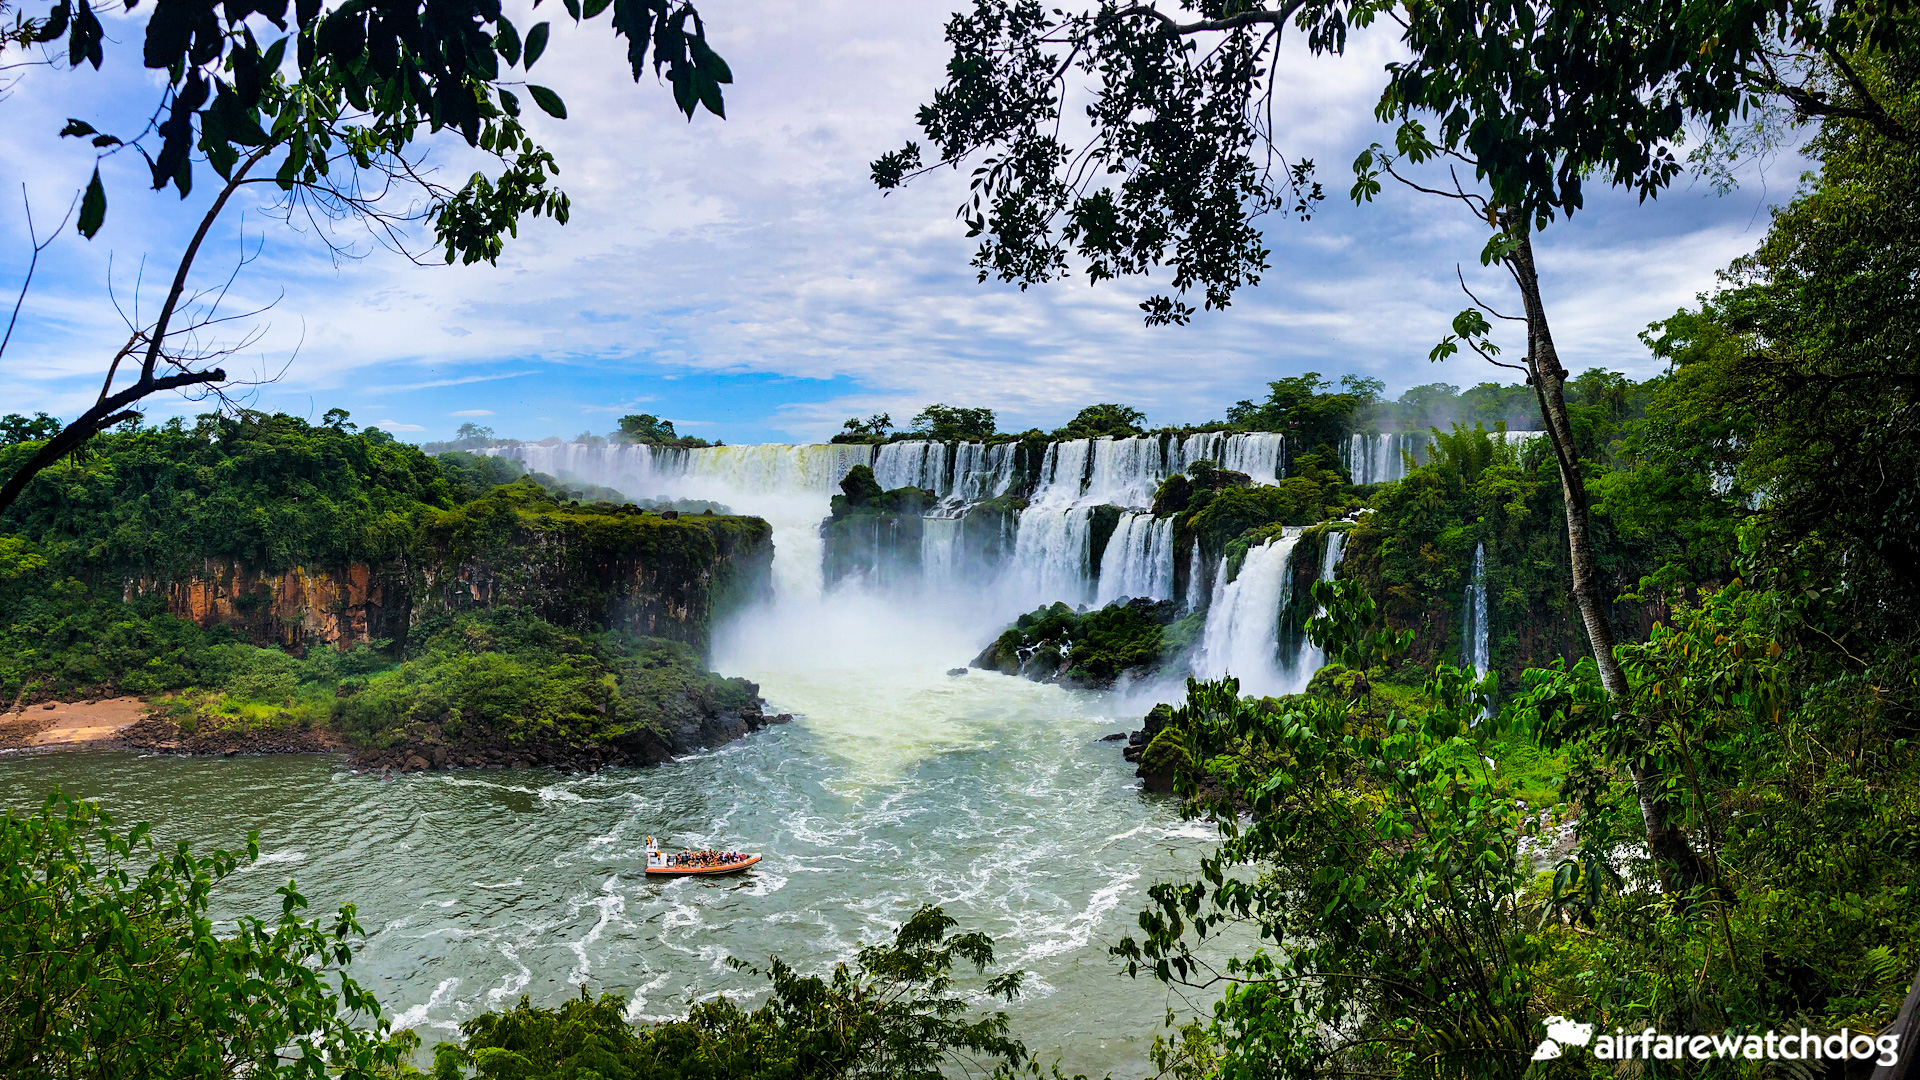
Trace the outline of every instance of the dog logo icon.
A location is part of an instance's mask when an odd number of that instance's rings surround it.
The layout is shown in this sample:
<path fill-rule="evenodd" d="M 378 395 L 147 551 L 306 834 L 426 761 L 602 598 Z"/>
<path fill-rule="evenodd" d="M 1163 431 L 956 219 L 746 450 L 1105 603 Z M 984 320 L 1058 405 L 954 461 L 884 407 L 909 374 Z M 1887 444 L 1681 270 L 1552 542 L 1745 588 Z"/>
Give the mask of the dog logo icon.
<path fill-rule="evenodd" d="M 1594 1030 L 1594 1024 L 1576 1022 L 1564 1016 L 1555 1015 L 1545 1018 L 1546 1036 L 1532 1055 L 1532 1060 L 1541 1061 L 1559 1058 L 1567 1046 L 1585 1047 L 1592 1041 Z"/>

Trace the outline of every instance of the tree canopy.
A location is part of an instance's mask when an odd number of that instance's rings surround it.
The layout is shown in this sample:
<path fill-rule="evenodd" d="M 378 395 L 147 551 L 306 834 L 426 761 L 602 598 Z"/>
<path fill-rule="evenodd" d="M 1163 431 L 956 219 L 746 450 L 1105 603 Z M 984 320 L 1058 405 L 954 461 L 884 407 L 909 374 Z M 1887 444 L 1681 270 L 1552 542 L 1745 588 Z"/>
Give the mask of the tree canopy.
<path fill-rule="evenodd" d="M 915 437 L 943 441 L 956 441 L 981 440 L 996 434 L 995 416 L 992 409 L 931 404 L 927 406 L 912 419 L 911 432 Z"/>

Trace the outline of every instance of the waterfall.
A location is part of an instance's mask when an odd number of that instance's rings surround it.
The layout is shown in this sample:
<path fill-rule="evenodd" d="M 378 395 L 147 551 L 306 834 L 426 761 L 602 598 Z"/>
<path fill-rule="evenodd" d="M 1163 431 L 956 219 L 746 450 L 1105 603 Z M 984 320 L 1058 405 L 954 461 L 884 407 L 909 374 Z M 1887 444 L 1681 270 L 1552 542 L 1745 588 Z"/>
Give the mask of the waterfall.
<path fill-rule="evenodd" d="M 1471 668 L 1480 675 L 1486 674 L 1491 668 L 1487 604 L 1485 545 L 1483 540 L 1476 547 L 1463 602 L 1461 648 L 1462 666 Z"/>
<path fill-rule="evenodd" d="M 1009 574 L 1010 583 L 1037 606 L 1060 601 L 1076 606 L 1089 600 L 1088 558 L 1090 545 L 1092 508 L 1060 508 L 1033 506 L 1021 512 Z"/>
<path fill-rule="evenodd" d="M 921 570 L 924 580 L 935 587 L 947 587 L 957 583 L 962 553 L 963 521 L 956 517 L 928 517 L 923 520 L 923 530 L 921 538 Z"/>
<path fill-rule="evenodd" d="M 1124 597 L 1163 600 L 1172 598 L 1173 580 L 1173 518 L 1154 518 L 1150 512 L 1128 511 L 1123 514 L 1105 550 L 1099 570 L 1095 604 L 1104 605 Z"/>
<path fill-rule="evenodd" d="M 854 465 L 872 464 L 874 447 L 857 444 L 764 444 L 687 449 L 644 445 L 547 442 L 513 444 L 484 451 L 489 454 L 514 458 L 532 470 L 569 480 L 613 488 L 632 499 L 700 499 L 722 502 L 737 512 L 762 516 L 773 527 L 775 589 L 783 595 L 816 596 L 823 590 L 823 547 L 818 526 L 840 481 Z"/>
<path fill-rule="evenodd" d="M 543 442 L 502 446 L 484 452 L 515 458 L 531 469 L 573 482 L 609 487 L 632 499 L 700 499 L 724 503 L 738 512 L 763 516 L 774 526 L 776 590 L 783 595 L 818 595 L 823 588 L 821 522 L 844 474 L 855 465 L 870 465 L 883 489 L 916 486 L 936 493 L 920 537 L 919 562 L 926 585 L 960 588 L 972 571 L 992 574 L 993 588 L 970 587 L 974 593 L 999 592 L 1007 605 L 1033 606 L 1058 600 L 1080 603 L 1130 597 L 1173 598 L 1172 522 L 1155 520 L 1148 509 L 1161 482 L 1202 459 L 1248 474 L 1256 483 L 1271 483 L 1285 475 L 1285 439 L 1278 433 L 1204 432 L 1066 440 L 1048 444 L 1036 468 L 1015 470 L 1021 444 L 903 440 L 876 447 L 862 444 L 754 445 L 689 449 L 640 445 Z M 975 505 L 1011 494 L 1025 495 L 1028 506 L 1007 520 L 1012 536 L 965 523 Z M 1097 565 L 1090 565 L 1091 510 L 1104 504 L 1122 509 L 1120 520 Z M 1194 573 L 1186 601 L 1195 607 L 1206 597 L 1206 574 Z"/>
<path fill-rule="evenodd" d="M 1303 530 L 1288 528 L 1282 535 L 1248 551 L 1238 574 L 1230 582 L 1224 557 L 1216 571 L 1208 617 L 1200 648 L 1193 665 L 1197 676 L 1214 680 L 1231 674 L 1240 680 L 1242 695 L 1274 695 L 1295 692 L 1300 688 L 1281 667 L 1278 652 L 1281 613 L 1290 600 L 1292 577 L 1289 562 Z"/>
<path fill-rule="evenodd" d="M 1220 448 L 1218 462 L 1223 468 L 1245 473 L 1257 483 L 1268 483 L 1285 477 L 1285 436 L 1277 433 L 1248 433 L 1227 438 Z"/>
<path fill-rule="evenodd" d="M 1430 437 L 1424 433 L 1387 433 L 1367 434 L 1355 433 L 1350 437 L 1346 454 L 1347 463 L 1353 483 L 1361 485 L 1397 481 L 1404 478 L 1406 474 L 1404 454 L 1413 456 L 1417 462 L 1425 457 Z"/>
<path fill-rule="evenodd" d="M 1324 650 L 1312 643 L 1303 630 L 1296 654 L 1290 668 L 1296 678 L 1302 680 L 1302 688 L 1326 662 Z M 1346 531 L 1329 531 L 1325 536 L 1321 562 L 1317 580 L 1324 582 L 1334 581 L 1344 547 Z M 1324 614 L 1324 608 L 1316 605 L 1315 614 Z"/>
<path fill-rule="evenodd" d="M 1189 569 L 1187 587 L 1183 608 L 1187 613 L 1200 609 L 1208 595 L 1204 579 L 1204 573 L 1200 553 L 1200 546 L 1197 541 L 1190 545 Z"/>
<path fill-rule="evenodd" d="M 1005 495 L 1012 486 L 1016 443 L 989 444 L 977 442 L 948 443 L 908 440 L 879 446 L 872 463 L 877 482 L 887 490 L 908 486 L 930 489 L 944 502 L 956 506 Z"/>

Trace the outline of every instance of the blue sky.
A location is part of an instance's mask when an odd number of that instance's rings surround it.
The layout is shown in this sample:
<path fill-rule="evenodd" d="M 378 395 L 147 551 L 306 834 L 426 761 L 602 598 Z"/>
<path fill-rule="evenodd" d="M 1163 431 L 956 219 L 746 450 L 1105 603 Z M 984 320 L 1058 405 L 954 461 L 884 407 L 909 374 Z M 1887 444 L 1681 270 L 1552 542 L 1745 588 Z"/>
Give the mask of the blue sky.
<path fill-rule="evenodd" d="M 1186 328 L 1142 328 L 1136 305 L 1154 283 L 1069 281 L 1028 291 L 974 281 L 969 244 L 953 216 L 965 175 L 938 174 L 883 199 L 867 180 L 867 162 L 915 134 L 910 118 L 940 80 L 949 1 L 898 5 L 708 3 L 709 37 L 735 70 L 726 120 L 681 118 L 662 85 L 632 82 L 605 26 L 561 27 L 535 73 L 566 97 L 572 120 L 535 119 L 535 136 L 556 152 L 574 209 L 568 226 L 530 222 L 496 267 L 417 267 L 380 248 L 338 264 L 313 237 L 246 207 L 213 236 L 202 280 L 225 278 L 245 250 L 230 305 L 272 308 L 253 322 L 260 339 L 228 369 L 275 377 L 250 391 L 253 406 L 315 417 L 335 406 L 416 442 L 445 437 L 467 420 L 522 438 L 609 431 L 620 414 L 645 411 L 673 419 L 684 433 L 736 442 L 821 440 L 850 416 L 886 410 L 899 422 L 932 401 L 994 407 L 1004 429 L 1055 426 L 1096 400 L 1132 403 L 1157 424 L 1206 421 L 1276 377 L 1310 370 L 1378 376 L 1392 392 L 1432 380 L 1467 385 L 1501 375 L 1474 358 L 1431 365 L 1424 357 L 1461 303 L 1454 266 L 1495 296 L 1502 282 L 1476 264 L 1485 229 L 1445 204 L 1390 188 L 1378 204 L 1356 209 L 1342 198 L 1353 154 L 1382 135 L 1369 112 L 1392 42 L 1362 39 L 1344 61 L 1294 57 L 1282 95 L 1284 149 L 1316 160 L 1331 196 L 1313 222 L 1269 221 L 1274 266 L 1262 285 Z M 1730 197 L 1688 184 L 1649 204 L 1595 191 L 1586 212 L 1544 234 L 1538 251 L 1557 342 L 1568 367 L 1604 366 L 1642 376 L 1658 370 L 1634 335 L 1711 285 L 1715 271 L 1759 242 L 1770 205 L 1790 195 L 1802 163 L 1792 159 L 1749 171 Z M 199 213 L 200 201 L 145 191 L 141 164 L 111 162 L 108 226 L 90 243 L 69 232 L 46 251 L 7 357 L 2 410 L 74 416 L 97 394 L 105 363 L 127 332 L 108 297 L 109 277 L 125 307 L 144 259 L 147 308 Z M 70 115 L 124 130 L 154 98 L 154 80 L 137 66 L 137 28 L 123 20 L 105 72 L 30 71 L 0 103 L 0 285 L 10 300 L 27 262 L 22 184 L 44 229 L 87 178 L 92 152 L 53 135 Z M 204 411 L 205 404 L 171 398 L 153 403 L 151 418 Z M 452 177 L 464 172 L 461 147 L 446 146 L 436 158 Z"/>

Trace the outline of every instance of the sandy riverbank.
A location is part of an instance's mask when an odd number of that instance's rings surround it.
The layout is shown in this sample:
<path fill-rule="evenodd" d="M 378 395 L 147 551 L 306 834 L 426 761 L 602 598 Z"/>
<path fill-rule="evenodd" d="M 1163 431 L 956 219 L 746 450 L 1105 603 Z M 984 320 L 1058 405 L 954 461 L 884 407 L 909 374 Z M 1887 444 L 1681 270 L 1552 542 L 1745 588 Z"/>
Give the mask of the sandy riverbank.
<path fill-rule="evenodd" d="M 0 713 L 0 749 L 16 749 L 78 746 L 112 740 L 146 715 L 147 705 L 140 697 L 128 696 L 75 702 L 58 702 L 29 705 L 22 710 Z"/>

